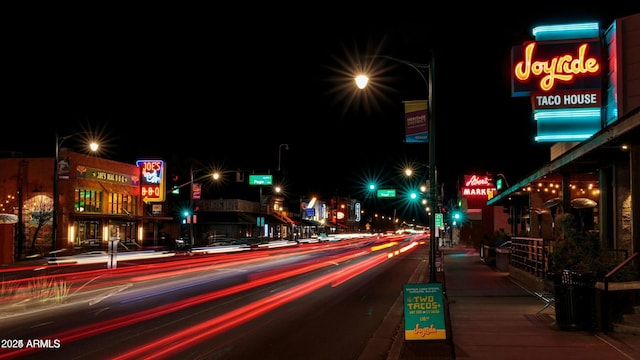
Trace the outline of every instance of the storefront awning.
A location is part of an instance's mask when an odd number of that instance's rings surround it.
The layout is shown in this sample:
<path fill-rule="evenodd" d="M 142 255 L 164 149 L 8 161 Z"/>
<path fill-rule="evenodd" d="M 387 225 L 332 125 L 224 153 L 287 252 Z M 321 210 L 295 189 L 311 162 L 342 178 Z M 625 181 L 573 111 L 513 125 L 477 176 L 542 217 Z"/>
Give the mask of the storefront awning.
<path fill-rule="evenodd" d="M 99 182 L 100 186 L 106 191 L 110 193 L 120 194 L 134 196 L 140 195 L 138 193 L 139 188 L 125 185 L 109 183 L 105 182 Z"/>
<path fill-rule="evenodd" d="M 590 138 L 580 143 L 535 171 L 531 174 L 487 201 L 487 206 L 504 205 L 510 204 L 512 199 L 521 197 L 526 200 L 529 193 L 525 189 L 531 184 L 542 178 L 557 177 L 557 181 L 562 180 L 562 174 L 571 174 L 575 175 L 593 173 L 600 167 L 607 167 L 623 154 L 615 144 L 627 143 L 640 138 L 640 107 L 636 109 L 595 134 Z"/>
<path fill-rule="evenodd" d="M 300 222 L 293 219 L 286 215 L 286 213 L 281 214 L 282 218 L 283 219 L 288 223 L 294 225 L 300 225 Z"/>
<path fill-rule="evenodd" d="M 265 218 L 265 223 L 270 224 L 287 224 L 289 223 L 285 220 L 277 216 L 275 216 L 272 214 L 266 214 L 262 216 L 266 217 Z"/>
<path fill-rule="evenodd" d="M 77 187 L 87 189 L 101 190 L 105 191 L 109 193 L 121 194 L 133 196 L 139 196 L 139 187 L 135 186 L 131 186 L 106 182 L 98 181 L 83 179 L 76 179 L 75 183 Z"/>

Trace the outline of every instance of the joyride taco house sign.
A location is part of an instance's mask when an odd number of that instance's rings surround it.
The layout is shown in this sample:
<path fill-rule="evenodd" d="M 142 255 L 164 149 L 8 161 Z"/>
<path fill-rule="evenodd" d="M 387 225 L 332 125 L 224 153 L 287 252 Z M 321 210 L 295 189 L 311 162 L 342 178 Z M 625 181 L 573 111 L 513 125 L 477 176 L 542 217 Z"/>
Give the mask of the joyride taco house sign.
<path fill-rule="evenodd" d="M 512 47 L 511 60 L 511 70 L 512 96 L 517 97 L 530 96 L 533 115 L 538 130 L 535 141 L 542 142 L 583 141 L 602 128 L 601 109 L 603 102 L 602 95 L 602 79 L 604 68 L 602 61 L 602 47 L 599 37 L 567 39 L 551 41 L 534 41 L 526 42 L 522 45 Z"/>

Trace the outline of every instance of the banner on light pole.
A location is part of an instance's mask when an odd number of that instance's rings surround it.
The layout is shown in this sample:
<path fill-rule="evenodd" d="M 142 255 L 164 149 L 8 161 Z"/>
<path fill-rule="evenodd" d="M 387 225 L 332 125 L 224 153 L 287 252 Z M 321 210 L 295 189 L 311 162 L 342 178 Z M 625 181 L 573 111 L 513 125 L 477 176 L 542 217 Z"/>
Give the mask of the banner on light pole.
<path fill-rule="evenodd" d="M 405 123 L 406 143 L 429 143 L 428 110 L 428 104 L 427 100 L 413 100 L 411 101 L 404 101 L 405 109 Z"/>
<path fill-rule="evenodd" d="M 202 187 L 200 183 L 193 183 L 192 190 L 192 199 L 197 200 L 201 199 L 201 191 Z"/>

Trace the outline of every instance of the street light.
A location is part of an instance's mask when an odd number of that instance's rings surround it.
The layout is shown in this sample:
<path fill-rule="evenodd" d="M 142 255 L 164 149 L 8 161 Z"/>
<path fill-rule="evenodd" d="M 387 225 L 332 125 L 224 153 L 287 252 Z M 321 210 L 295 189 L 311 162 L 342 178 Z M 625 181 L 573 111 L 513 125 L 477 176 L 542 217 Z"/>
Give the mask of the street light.
<path fill-rule="evenodd" d="M 194 170 L 192 166 L 190 168 L 190 180 L 189 185 L 190 185 L 189 208 L 190 211 L 188 215 L 189 219 L 189 239 L 191 248 L 194 244 L 194 230 L 193 226 L 194 222 L 193 205 L 193 201 L 196 193 L 194 190 L 194 182 L 207 178 L 210 176 L 213 180 L 218 181 L 221 175 L 218 171 L 210 172 L 211 170 L 207 168 L 200 169 Z M 194 179 L 194 174 L 205 170 L 209 170 L 209 173 L 198 178 Z M 197 199 L 200 199 L 201 193 L 201 188 L 199 188 L 197 194 L 198 194 Z"/>
<path fill-rule="evenodd" d="M 53 178 L 53 207 L 52 230 L 52 247 L 51 252 L 56 251 L 57 239 L 57 234 L 59 210 L 59 183 L 58 185 L 59 178 L 60 162 L 59 155 L 61 147 L 64 141 L 71 137 L 73 137 L 84 133 L 81 132 L 72 134 L 65 136 L 58 136 L 58 133 L 56 129 L 55 136 L 55 150 Z M 90 150 L 94 152 L 98 150 L 99 144 L 93 141 L 91 141 L 89 145 Z"/>
<path fill-rule="evenodd" d="M 434 88 L 435 82 L 435 64 L 433 52 L 430 50 L 430 60 L 429 64 L 420 64 L 384 55 L 378 55 L 368 56 L 371 58 L 381 58 L 407 65 L 418 72 L 425 83 L 428 91 L 428 107 L 427 111 L 429 115 L 428 121 L 429 141 L 429 175 L 430 181 L 429 198 L 433 205 L 437 205 L 437 198 L 436 145 L 435 147 L 436 132 Z M 430 238 L 429 271 L 429 282 L 436 282 L 436 257 L 435 216 L 429 216 Z M 362 89 L 367 86 L 368 78 L 366 75 L 358 75 L 355 80 L 358 87 Z M 423 73 L 428 69 L 428 77 Z M 436 206 L 431 206 L 432 209 L 436 209 Z"/>
<path fill-rule="evenodd" d="M 423 181 L 421 178 L 419 181 L 419 187 L 418 191 L 422 194 L 429 194 L 429 189 L 431 188 L 429 180 Z M 412 178 L 415 174 L 414 166 L 406 166 L 404 170 L 404 175 L 408 178 Z M 429 211 L 430 207 L 426 198 L 422 197 L 421 200 L 421 204 L 425 207 L 425 211 L 430 217 Z M 422 163 L 415 163 L 428 169 L 430 168 L 430 166 Z M 417 193 L 416 196 L 411 195 L 413 199 L 417 198 Z M 429 176 L 428 171 L 426 176 Z"/>

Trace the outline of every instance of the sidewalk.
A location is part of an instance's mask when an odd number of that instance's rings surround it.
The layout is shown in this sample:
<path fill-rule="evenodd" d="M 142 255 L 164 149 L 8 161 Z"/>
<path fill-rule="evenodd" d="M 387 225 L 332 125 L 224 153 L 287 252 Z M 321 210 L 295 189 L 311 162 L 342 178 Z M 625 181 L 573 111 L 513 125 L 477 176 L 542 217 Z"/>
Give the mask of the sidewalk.
<path fill-rule="evenodd" d="M 591 333 L 587 331 L 560 331 L 555 324 L 555 309 L 551 306 L 545 309 L 543 301 L 527 289 L 514 282 L 507 272 L 501 272 L 481 262 L 477 249 L 460 246 L 444 249 L 444 273 L 441 278 L 448 308 L 450 337 L 445 341 L 437 341 L 430 344 L 426 341 L 407 341 L 402 339 L 400 354 L 391 357 L 401 359 L 520 359 L 595 359 L 620 360 L 640 359 L 640 337 L 627 334 L 613 334 Z"/>

